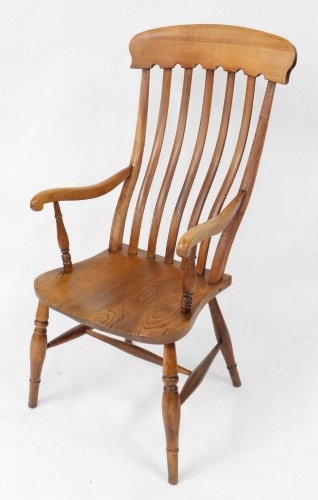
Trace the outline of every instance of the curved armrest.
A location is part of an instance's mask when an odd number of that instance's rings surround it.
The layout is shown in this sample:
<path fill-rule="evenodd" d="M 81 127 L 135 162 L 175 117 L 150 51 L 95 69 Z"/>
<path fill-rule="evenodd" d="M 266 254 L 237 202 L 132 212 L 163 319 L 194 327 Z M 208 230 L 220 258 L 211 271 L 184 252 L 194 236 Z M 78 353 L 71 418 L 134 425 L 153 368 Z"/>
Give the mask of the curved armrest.
<path fill-rule="evenodd" d="M 59 188 L 45 190 L 35 195 L 32 199 L 30 205 L 33 210 L 38 211 L 42 211 L 44 203 L 64 201 L 93 199 L 94 198 L 99 197 L 109 192 L 130 176 L 133 167 L 129 166 L 107 179 L 97 184 L 89 186 L 81 187 Z"/>
<path fill-rule="evenodd" d="M 180 257 L 189 257 L 192 248 L 205 239 L 222 232 L 228 225 L 234 217 L 238 210 L 245 194 L 245 191 L 240 191 L 234 199 L 215 217 L 188 230 L 179 240 L 176 251 Z"/>

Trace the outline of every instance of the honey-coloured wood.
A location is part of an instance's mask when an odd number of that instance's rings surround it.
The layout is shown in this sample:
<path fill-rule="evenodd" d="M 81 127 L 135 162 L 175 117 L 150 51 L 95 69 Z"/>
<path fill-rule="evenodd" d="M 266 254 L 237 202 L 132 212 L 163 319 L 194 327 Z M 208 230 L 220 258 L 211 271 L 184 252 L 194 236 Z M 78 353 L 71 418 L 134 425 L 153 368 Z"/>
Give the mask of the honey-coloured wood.
<path fill-rule="evenodd" d="M 209 304 L 210 311 L 214 327 L 216 338 L 219 343 L 221 351 L 227 365 L 231 378 L 234 387 L 241 387 L 241 382 L 236 363 L 233 350 L 231 338 L 229 332 L 218 303 L 217 299 L 213 299 Z"/>
<path fill-rule="evenodd" d="M 91 336 L 123 351 L 134 356 L 152 363 L 162 366 L 163 364 L 163 358 L 148 350 L 142 348 L 136 345 L 129 339 L 125 339 L 124 342 L 101 334 L 90 329 L 86 328 L 86 333 Z M 177 371 L 185 375 L 190 375 L 191 371 L 181 366 L 177 365 Z"/>
<path fill-rule="evenodd" d="M 132 168 L 130 177 L 125 182 L 119 198 L 112 223 L 109 247 L 110 252 L 115 252 L 121 248 L 122 244 L 124 230 L 129 204 L 138 179 L 144 151 L 148 112 L 149 91 L 150 79 L 150 70 L 143 70 L 142 74 L 139 101 L 138 113 L 135 136 L 134 144 L 130 162 Z"/>
<path fill-rule="evenodd" d="M 180 393 L 180 399 L 182 405 L 197 388 L 201 383 L 206 375 L 212 363 L 220 349 L 220 343 L 218 343 L 202 361 L 191 373 L 189 377 L 185 383 Z"/>
<path fill-rule="evenodd" d="M 39 212 L 47 202 L 53 204 L 56 221 L 58 243 L 62 254 L 63 266 L 38 276 L 35 281 L 35 291 L 39 300 L 30 352 L 31 367 L 29 405 L 33 409 L 37 404 L 42 367 L 47 350 L 83 336 L 92 337 L 135 357 L 163 367 L 162 413 L 165 431 L 169 483 L 177 484 L 181 406 L 201 384 L 219 351 L 223 354 L 234 387 L 241 385 L 230 334 L 216 297 L 231 285 L 231 277 L 225 271 L 233 243 L 251 197 L 264 145 L 276 84 L 287 84 L 296 60 L 296 52 L 292 44 L 283 38 L 256 30 L 234 26 L 205 24 L 164 27 L 139 33 L 130 41 L 132 67 L 141 69 L 141 76 L 138 113 L 132 152 L 128 166 L 100 183 L 91 186 L 49 189 L 36 194 L 31 201 L 31 208 Z M 110 233 L 109 248 L 80 262 L 72 263 L 67 232 L 62 217 L 60 202 L 91 199 L 107 194 L 122 183 L 112 222 L 109 212 L 95 215 L 104 218 Z M 177 363 L 176 343 L 189 333 L 202 309 L 209 305 L 217 343 L 193 371 Z M 74 320 L 77 325 L 48 342 L 46 332 L 50 308 Z M 150 87 L 158 72 L 161 76 L 161 93 L 154 104 L 160 108 L 154 121 L 148 118 L 155 92 Z M 163 345 L 163 358 L 139 344 Z M 143 250 L 140 240 L 149 224 L 148 247 Z M 200 123 L 193 123 L 193 109 L 200 102 Z M 203 83 L 201 88 L 192 85 L 196 73 L 201 73 Z M 188 376 L 179 395 L 178 373 Z M 237 88 L 237 82 L 244 80 L 246 85 L 245 96 Z M 263 99 L 260 111 L 254 102 L 254 94 Z M 179 80 L 175 65 L 183 67 L 183 80 Z M 164 255 L 157 255 L 161 242 L 165 248 Z M 188 147 L 188 137 L 193 138 L 194 147 Z M 154 65 L 159 65 L 158 71 L 151 71 Z M 210 244 L 212 238 L 217 238 L 214 246 Z M 166 136 L 172 131 L 172 141 Z M 232 125 L 233 116 L 238 129 Z M 192 339 L 195 346 L 197 334 Z M 137 422 L 142 425 L 142 415 Z"/>
<path fill-rule="evenodd" d="M 177 367 L 176 348 L 174 343 L 164 345 L 163 368 L 163 380 L 164 384 L 162 400 L 162 410 L 166 439 L 166 446 L 168 470 L 168 482 L 175 486 L 178 482 L 178 463 L 179 441 L 179 432 L 181 412 L 181 407 L 180 396 L 178 390 L 178 374 Z"/>
<path fill-rule="evenodd" d="M 172 26 L 148 30 L 138 34 L 130 41 L 130 50 L 132 58 L 131 68 L 152 68 L 155 64 L 163 68 L 172 68 L 178 64 L 186 68 L 193 68 L 199 64 L 206 69 L 214 70 L 221 66 L 225 71 L 234 72 L 243 70 L 246 75 L 257 77 L 262 73 L 267 80 L 283 84 L 288 83 L 290 73 L 296 63 L 296 51 L 293 45 L 285 39 L 272 34 L 248 28 L 234 26 L 197 24 L 191 25 Z"/>
<path fill-rule="evenodd" d="M 133 254 L 137 253 L 141 223 L 146 203 L 154 176 L 161 151 L 166 125 L 169 106 L 169 101 L 171 81 L 171 70 L 164 70 L 163 76 L 161 102 L 156 132 L 153 146 L 146 174 L 144 178 L 137 202 L 134 217 L 129 247 L 129 253 Z"/>
<path fill-rule="evenodd" d="M 241 190 L 235 197 L 218 215 L 211 219 L 188 230 L 180 239 L 177 246 L 177 254 L 181 257 L 186 257 L 190 255 L 192 249 L 199 243 L 214 235 L 218 234 L 228 227 L 229 224 L 236 214 L 240 206 L 245 195 L 245 191 Z"/>
<path fill-rule="evenodd" d="M 49 314 L 49 308 L 39 300 L 36 316 L 34 332 L 31 339 L 30 354 L 30 375 L 29 398 L 28 404 L 30 408 L 35 408 L 38 403 L 39 386 L 41 381 L 41 374 L 47 348 L 47 330 Z"/>
<path fill-rule="evenodd" d="M 88 327 L 84 325 L 78 325 L 60 335 L 46 344 L 48 349 L 63 344 L 72 340 L 79 338 L 84 335 L 87 331 Z"/>
<path fill-rule="evenodd" d="M 58 202 L 53 202 L 56 222 L 58 243 L 62 254 L 62 260 L 65 274 L 72 272 L 72 265 L 71 256 L 69 252 L 69 239 L 64 225 L 62 213 Z"/>
<path fill-rule="evenodd" d="M 201 116 L 197 138 L 187 175 L 175 207 L 169 231 L 165 257 L 166 262 L 171 263 L 173 259 L 175 250 L 178 232 L 181 220 L 187 200 L 197 172 L 205 143 L 206 139 L 210 115 L 214 77 L 214 73 L 211 71 L 207 71 L 206 75 L 204 92 Z"/>
<path fill-rule="evenodd" d="M 232 106 L 233 95 L 234 91 L 235 77 L 235 73 L 228 73 L 227 78 L 227 83 L 225 93 L 224 103 L 221 121 L 217 140 L 215 148 L 209 168 L 199 194 L 191 216 L 188 229 L 189 229 L 198 224 L 201 213 L 216 174 L 221 160 L 227 136 Z"/>
<path fill-rule="evenodd" d="M 192 306 L 193 295 L 196 285 L 196 273 L 195 266 L 196 252 L 196 248 L 197 247 L 193 246 L 187 261 L 184 274 L 182 285 L 183 294 L 182 295 L 181 311 L 184 313 L 190 313 Z"/>
<path fill-rule="evenodd" d="M 84 261 L 73 264 L 73 273 L 63 273 L 59 268 L 40 275 L 35 281 L 35 292 L 51 308 L 89 327 L 135 341 L 153 344 L 161 344 L 174 342 L 185 336 L 189 332 L 199 313 L 208 302 L 231 284 L 231 277 L 227 275 L 216 285 L 207 284 L 208 271 L 204 276 L 196 276 L 196 286 L 192 303 L 191 314 L 180 313 L 184 272 L 177 260 L 170 264 L 166 264 L 163 257 L 158 256 L 154 259 L 148 259 L 146 251 L 140 251 L 135 255 L 128 254 L 128 245 L 123 245 L 121 250 L 115 253 L 106 251 Z"/>
<path fill-rule="evenodd" d="M 213 219 L 218 214 L 222 207 L 232 185 L 234 181 L 240 165 L 245 148 L 249 130 L 253 107 L 255 88 L 255 78 L 248 77 L 247 81 L 245 99 L 241 125 L 235 149 L 229 168 L 219 191 L 213 204 L 211 211 L 209 215 L 209 219 Z M 199 274 L 203 273 L 206 266 L 206 263 L 210 240 L 208 239 L 202 242 L 198 259 L 198 266 L 197 270 Z"/>
<path fill-rule="evenodd" d="M 170 190 L 171 184 L 177 164 L 183 142 L 188 113 L 192 76 L 192 69 L 185 69 L 181 103 L 178 123 L 174 142 L 163 183 L 160 191 L 153 216 L 151 229 L 149 237 L 147 256 L 154 259 L 159 229 L 166 199 Z"/>
<path fill-rule="evenodd" d="M 241 205 L 240 209 L 231 222 L 224 230 L 219 241 L 213 260 L 209 278 L 209 283 L 218 283 L 222 278 L 233 242 L 251 196 L 255 181 L 264 144 L 272 106 L 275 88 L 275 83 L 268 82 L 255 134 L 248 160 L 240 188 L 245 192 L 244 200 Z"/>
<path fill-rule="evenodd" d="M 107 179 L 95 185 L 82 187 L 72 187 L 49 189 L 36 194 L 32 199 L 30 203 L 31 208 L 36 211 L 42 211 L 44 204 L 53 202 L 66 201 L 76 201 L 96 198 L 104 195 L 112 190 L 129 177 L 132 171 L 132 167 L 129 166 Z"/>

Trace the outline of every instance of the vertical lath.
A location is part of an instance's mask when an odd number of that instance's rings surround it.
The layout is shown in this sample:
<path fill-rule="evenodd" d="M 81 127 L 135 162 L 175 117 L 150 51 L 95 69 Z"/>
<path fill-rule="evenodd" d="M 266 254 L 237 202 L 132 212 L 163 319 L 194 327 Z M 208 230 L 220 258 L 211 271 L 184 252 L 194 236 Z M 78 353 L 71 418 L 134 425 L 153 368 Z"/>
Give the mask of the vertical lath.
<path fill-rule="evenodd" d="M 262 106 L 260 113 L 256 130 L 241 184 L 240 189 L 246 193 L 238 212 L 229 225 L 223 232 L 217 246 L 209 276 L 209 283 L 217 283 L 222 279 L 229 254 L 238 228 L 246 210 L 253 188 L 263 148 L 271 110 L 275 88 L 275 82 L 268 82 Z"/>
<path fill-rule="evenodd" d="M 188 228 L 190 228 L 198 224 L 199 219 L 205 202 L 220 163 L 223 152 L 228 130 L 232 104 L 235 79 L 235 73 L 228 73 L 223 109 L 219 132 L 217 139 L 215 148 L 209 168 L 206 175 L 199 194 L 191 216 Z"/>
<path fill-rule="evenodd" d="M 185 69 L 179 116 L 175 137 L 172 149 L 167 168 L 154 211 L 149 238 L 148 245 L 147 256 L 151 258 L 155 256 L 156 247 L 159 229 L 165 204 L 171 185 L 180 154 L 181 149 L 183 142 L 187 120 L 192 78 L 192 69 Z"/>
<path fill-rule="evenodd" d="M 247 81 L 245 98 L 243 114 L 238 138 L 233 156 L 228 170 L 208 218 L 210 219 L 217 215 L 221 209 L 237 174 L 245 148 L 250 126 L 253 106 L 255 87 L 255 77 L 248 77 Z M 203 274 L 205 269 L 210 240 L 208 239 L 201 243 L 198 259 L 197 268 L 197 274 Z"/>
<path fill-rule="evenodd" d="M 205 85 L 201 116 L 197 138 L 194 150 L 188 171 L 175 207 L 169 231 L 166 249 L 165 260 L 168 264 L 173 261 L 177 238 L 181 220 L 185 206 L 199 166 L 205 143 L 208 127 L 211 107 L 214 76 L 214 70 L 207 70 L 206 73 Z"/>
<path fill-rule="evenodd" d="M 126 218 L 130 200 L 138 178 L 144 150 L 146 132 L 149 94 L 150 70 L 143 68 L 142 73 L 137 123 L 134 144 L 130 164 L 133 168 L 131 176 L 126 180 L 122 189 L 116 209 L 112 225 L 110 240 L 109 251 L 116 252 L 121 248 Z"/>
<path fill-rule="evenodd" d="M 144 152 L 149 94 L 150 70 L 143 70 L 135 139 L 131 160 L 133 168 L 131 176 L 125 181 L 117 206 L 113 222 L 110 243 L 110 251 L 116 251 L 121 248 L 124 229 L 130 200 L 138 178 Z M 210 118 L 213 92 L 214 70 L 206 70 L 201 116 L 196 141 L 187 173 L 172 216 L 167 241 L 165 260 L 168 264 L 173 261 L 179 228 L 186 204 L 199 167 L 206 141 Z M 154 140 L 150 156 L 135 208 L 130 238 L 129 254 L 137 253 L 142 220 L 146 204 L 156 171 L 163 143 L 167 122 L 170 96 L 172 73 L 172 69 L 164 69 L 163 74 L 161 100 Z M 148 243 L 147 256 L 151 258 L 155 256 L 158 235 L 166 200 L 168 196 L 179 159 L 184 139 L 188 115 L 193 69 L 185 69 L 178 121 L 172 148 L 152 219 Z M 221 161 L 228 133 L 234 92 L 235 74 L 228 71 L 222 114 L 217 137 L 211 161 L 191 215 L 188 227 L 192 227 L 198 224 L 202 211 Z M 249 132 L 253 106 L 256 78 L 248 76 L 247 80 L 243 113 L 234 153 L 222 184 L 214 202 L 208 218 L 212 218 L 220 212 L 233 183 L 241 163 Z M 260 154 L 257 149 L 262 140 L 261 133 L 265 135 L 263 122 L 268 120 L 267 111 L 275 85 L 269 82 L 266 92 L 253 144 L 240 189 L 244 190 L 254 182 Z M 221 278 L 233 239 L 240 221 L 242 210 L 249 199 L 245 197 L 239 212 L 220 239 L 208 281 L 215 283 Z M 208 239 L 201 243 L 196 270 L 198 274 L 203 274 L 205 269 L 210 240 Z"/>
<path fill-rule="evenodd" d="M 142 219 L 146 203 L 158 162 L 161 151 L 166 126 L 169 104 L 172 69 L 165 69 L 163 73 L 162 90 L 159 114 L 157 126 L 153 145 L 149 161 L 144 179 L 141 187 L 136 206 L 132 226 L 129 247 L 129 254 L 137 254 Z"/>

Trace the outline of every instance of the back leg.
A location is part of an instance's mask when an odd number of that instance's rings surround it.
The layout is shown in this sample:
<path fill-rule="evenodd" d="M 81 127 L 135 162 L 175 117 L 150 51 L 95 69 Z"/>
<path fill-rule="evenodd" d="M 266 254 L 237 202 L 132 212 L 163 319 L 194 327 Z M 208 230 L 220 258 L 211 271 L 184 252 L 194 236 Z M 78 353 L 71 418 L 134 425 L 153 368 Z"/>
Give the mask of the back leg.
<path fill-rule="evenodd" d="M 232 344 L 230 335 L 226 324 L 224 320 L 223 316 L 216 298 L 214 298 L 209 304 L 210 311 L 214 327 L 216 337 L 217 341 L 221 343 L 220 348 L 228 368 L 231 378 L 234 387 L 240 387 L 241 383 L 238 371 L 236 362 L 234 356 Z"/>
<path fill-rule="evenodd" d="M 34 408 L 37 406 L 38 400 L 39 387 L 41 379 L 41 373 L 47 349 L 47 337 L 46 333 L 48 324 L 49 308 L 41 302 L 39 302 L 36 314 L 34 333 L 31 340 L 30 353 L 30 379 L 29 400 L 28 404 L 30 408 Z"/>

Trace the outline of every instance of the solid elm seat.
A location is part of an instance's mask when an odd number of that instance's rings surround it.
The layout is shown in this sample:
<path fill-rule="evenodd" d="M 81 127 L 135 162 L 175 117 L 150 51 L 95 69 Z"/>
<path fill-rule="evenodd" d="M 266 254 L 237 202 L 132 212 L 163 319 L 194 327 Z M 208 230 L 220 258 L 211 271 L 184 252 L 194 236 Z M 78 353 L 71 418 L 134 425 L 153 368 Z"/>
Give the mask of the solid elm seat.
<path fill-rule="evenodd" d="M 106 251 L 82 262 L 73 265 L 73 273 L 62 273 L 63 269 L 53 270 L 38 277 L 35 281 L 35 292 L 48 306 L 88 326 L 133 340 L 157 344 L 170 343 L 180 339 L 190 330 L 200 310 L 220 292 L 231 284 L 231 277 L 227 275 L 217 284 L 208 284 L 207 276 L 198 276 L 196 290 L 190 314 L 180 314 L 180 291 L 184 272 L 177 261 L 172 264 L 165 264 L 162 256 L 155 259 L 145 259 L 145 252 L 141 251 L 136 255 L 129 255 L 125 245 L 121 252 L 111 253 Z M 62 291 L 56 295 L 56 290 Z"/>
<path fill-rule="evenodd" d="M 231 284 L 231 277 L 225 273 L 231 248 L 251 196 L 264 144 L 276 84 L 286 84 L 296 61 L 296 51 L 288 41 L 274 35 L 246 28 L 220 25 L 186 25 L 154 29 L 138 34 L 131 41 L 132 68 L 141 69 L 141 82 L 137 122 L 133 149 L 129 165 L 105 180 L 92 186 L 52 189 L 38 193 L 31 201 L 32 210 L 40 211 L 46 203 L 53 203 L 56 222 L 58 244 L 62 253 L 63 268 L 45 273 L 35 280 L 35 289 L 39 300 L 30 352 L 31 366 L 29 407 L 36 408 L 43 363 L 48 348 L 88 335 L 130 354 L 163 367 L 163 382 L 162 411 L 165 430 L 169 483 L 178 483 L 178 442 L 181 406 L 200 385 L 218 352 L 222 353 L 234 387 L 239 387 L 241 383 L 228 330 L 218 303 L 216 296 Z M 105 195 L 122 183 L 121 190 L 110 229 L 109 249 L 83 262 L 72 264 L 67 233 L 63 220 L 60 203 L 94 198 Z M 191 370 L 177 364 L 176 342 L 189 332 L 204 305 L 209 307 L 217 343 L 195 369 Z M 48 342 L 46 334 L 50 307 L 78 322 L 74 327 Z M 153 65 L 162 68 L 162 83 L 160 100 L 151 108 L 150 76 Z M 163 357 L 141 347 L 140 343 L 163 344 Z M 204 74 L 203 87 L 193 90 L 194 72 Z M 150 223 L 146 246 L 140 243 L 142 231 L 146 226 L 144 214 Z M 258 79 L 267 85 L 259 100 L 255 91 Z M 157 121 L 156 129 L 151 131 L 152 120 L 146 120 L 154 108 Z M 189 376 L 179 393 L 178 372 Z M 200 121 L 193 120 L 192 106 L 194 92 L 194 108 L 200 108 Z M 175 77 L 180 69 L 174 70 L 175 65 L 181 65 L 182 83 Z M 163 257 L 158 256 L 158 243 L 164 246 Z M 245 95 L 238 83 L 244 80 Z M 220 84 L 222 88 L 218 94 L 213 88 Z M 226 78 L 218 78 L 224 71 Z M 210 246 L 211 237 L 216 245 Z M 131 232 L 124 237 L 125 229 Z"/>

